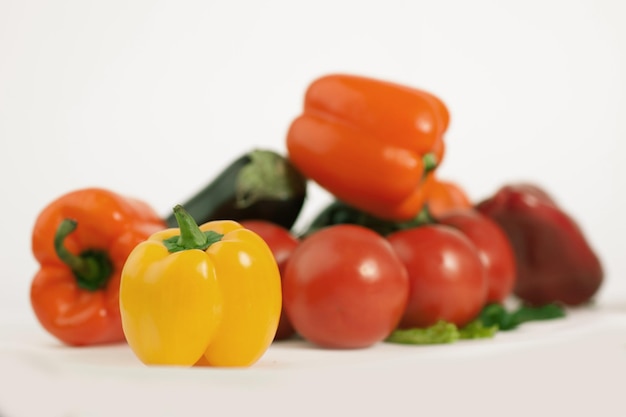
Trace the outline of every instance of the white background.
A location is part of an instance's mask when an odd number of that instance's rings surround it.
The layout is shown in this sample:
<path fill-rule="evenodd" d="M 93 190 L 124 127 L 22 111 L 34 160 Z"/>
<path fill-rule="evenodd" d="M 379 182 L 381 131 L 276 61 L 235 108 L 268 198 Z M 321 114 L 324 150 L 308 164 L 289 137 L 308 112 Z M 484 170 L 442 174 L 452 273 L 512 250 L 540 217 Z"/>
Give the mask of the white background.
<path fill-rule="evenodd" d="M 146 200 L 163 214 L 201 188 L 241 153 L 259 147 L 285 152 L 285 131 L 301 108 L 304 90 L 315 77 L 337 71 L 381 78 L 428 90 L 443 99 L 451 113 L 451 125 L 446 136 L 447 152 L 439 176 L 459 182 L 476 202 L 506 183 L 527 180 L 540 184 L 577 220 L 604 263 L 607 278 L 597 300 L 608 305 L 626 306 L 626 263 L 624 259 L 626 169 L 624 165 L 626 121 L 626 3 L 616 0 L 534 1 L 358 1 L 322 0 L 305 2 L 289 1 L 109 0 L 0 0 L 0 184 L 2 192 L 3 235 L 0 241 L 0 315 L 37 329 L 28 300 L 29 285 L 37 267 L 30 251 L 30 233 L 40 209 L 62 194 L 82 187 L 99 186 Z M 329 197 L 313 185 L 298 225 L 304 224 Z"/>

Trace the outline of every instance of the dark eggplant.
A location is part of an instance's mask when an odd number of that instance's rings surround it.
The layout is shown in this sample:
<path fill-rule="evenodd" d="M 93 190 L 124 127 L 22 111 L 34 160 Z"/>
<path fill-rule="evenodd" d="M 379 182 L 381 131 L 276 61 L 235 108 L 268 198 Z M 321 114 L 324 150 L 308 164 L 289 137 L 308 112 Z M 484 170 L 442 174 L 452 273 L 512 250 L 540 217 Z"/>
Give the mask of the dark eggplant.
<path fill-rule="evenodd" d="M 307 180 L 290 162 L 287 158 L 273 151 L 267 150 L 253 150 L 238 157 L 207 185 L 182 205 L 198 224 L 214 220 L 264 220 L 272 222 L 288 229 L 292 228 L 302 209 L 307 193 Z M 177 222 L 172 212 L 165 220 L 169 227 L 177 227 Z"/>

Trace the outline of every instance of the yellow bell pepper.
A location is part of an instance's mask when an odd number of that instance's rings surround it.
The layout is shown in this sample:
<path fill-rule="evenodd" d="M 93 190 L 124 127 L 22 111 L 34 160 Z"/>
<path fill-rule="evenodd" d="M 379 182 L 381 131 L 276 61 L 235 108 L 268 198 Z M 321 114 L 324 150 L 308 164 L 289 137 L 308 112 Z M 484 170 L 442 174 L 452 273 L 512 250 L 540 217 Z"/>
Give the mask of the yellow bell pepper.
<path fill-rule="evenodd" d="M 258 361 L 270 345 L 277 329 L 281 310 L 282 298 L 279 270 L 269 247 L 261 237 L 232 220 L 212 221 L 199 226 L 179 204 L 174 211 L 179 227 L 162 230 L 136 246 L 127 258 L 122 271 L 119 297 L 123 331 L 130 348 L 145 365 L 157 365 L 247 367 Z"/>

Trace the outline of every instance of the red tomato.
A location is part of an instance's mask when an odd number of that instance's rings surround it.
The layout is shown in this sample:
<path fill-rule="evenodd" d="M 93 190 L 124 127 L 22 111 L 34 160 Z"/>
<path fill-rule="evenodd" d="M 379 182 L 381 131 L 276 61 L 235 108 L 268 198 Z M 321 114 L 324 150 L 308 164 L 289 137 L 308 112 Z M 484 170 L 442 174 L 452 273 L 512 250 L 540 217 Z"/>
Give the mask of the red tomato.
<path fill-rule="evenodd" d="M 444 225 L 428 225 L 391 233 L 387 238 L 407 269 L 410 282 L 410 292 L 408 304 L 399 326 L 401 328 L 427 327 L 442 319 L 461 327 L 477 317 L 485 303 L 487 288 L 486 274 L 477 250 L 470 240 L 459 231 Z"/>
<path fill-rule="evenodd" d="M 298 334 L 307 340 L 324 348 L 364 348 L 384 340 L 396 327 L 405 309 L 409 290 L 407 271 L 389 243 L 374 231 L 359 225 L 342 224 L 327 227 L 308 236 L 293 252 L 287 264 L 284 279 L 284 304 L 287 314 Z"/>
<path fill-rule="evenodd" d="M 464 209 L 451 211 L 439 217 L 438 221 L 443 224 L 451 226 L 459 230 L 470 239 L 477 249 L 486 271 L 488 287 L 487 302 L 502 302 L 512 293 L 516 276 L 516 267 L 514 254 L 512 246 L 508 238 L 498 224 L 486 216 L 473 209 Z"/>
<path fill-rule="evenodd" d="M 285 266 L 294 249 L 298 246 L 299 240 L 289 232 L 290 231 L 279 225 L 268 221 L 260 220 L 245 220 L 238 222 L 243 226 L 259 235 L 268 245 L 273 254 L 279 268 L 281 277 L 284 277 Z M 282 340 L 287 339 L 294 335 L 295 331 L 288 318 L 285 313 L 285 309 L 283 307 L 281 314 L 278 327 L 275 335 L 274 340 Z"/>

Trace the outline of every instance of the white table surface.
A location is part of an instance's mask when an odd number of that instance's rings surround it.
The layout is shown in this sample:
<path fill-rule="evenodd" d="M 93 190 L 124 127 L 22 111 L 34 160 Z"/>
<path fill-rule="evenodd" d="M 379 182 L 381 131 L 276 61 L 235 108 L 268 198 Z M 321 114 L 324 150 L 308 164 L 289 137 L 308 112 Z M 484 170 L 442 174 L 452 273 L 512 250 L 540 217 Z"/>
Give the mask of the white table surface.
<path fill-rule="evenodd" d="M 445 416 L 626 416 L 625 390 L 626 386 L 626 303 L 599 303 L 592 307 L 568 311 L 567 318 L 550 321 L 527 323 L 513 331 L 499 333 L 492 339 L 460 341 L 454 344 L 429 346 L 408 346 L 383 343 L 362 350 L 323 350 L 300 340 L 274 343 L 258 363 L 247 369 L 148 367 L 140 363 L 126 344 L 100 347 L 73 348 L 62 346 L 33 321 L 4 318 L 0 323 L 0 417 L 169 416 L 279 415 L 292 416 L 312 415 Z"/>

